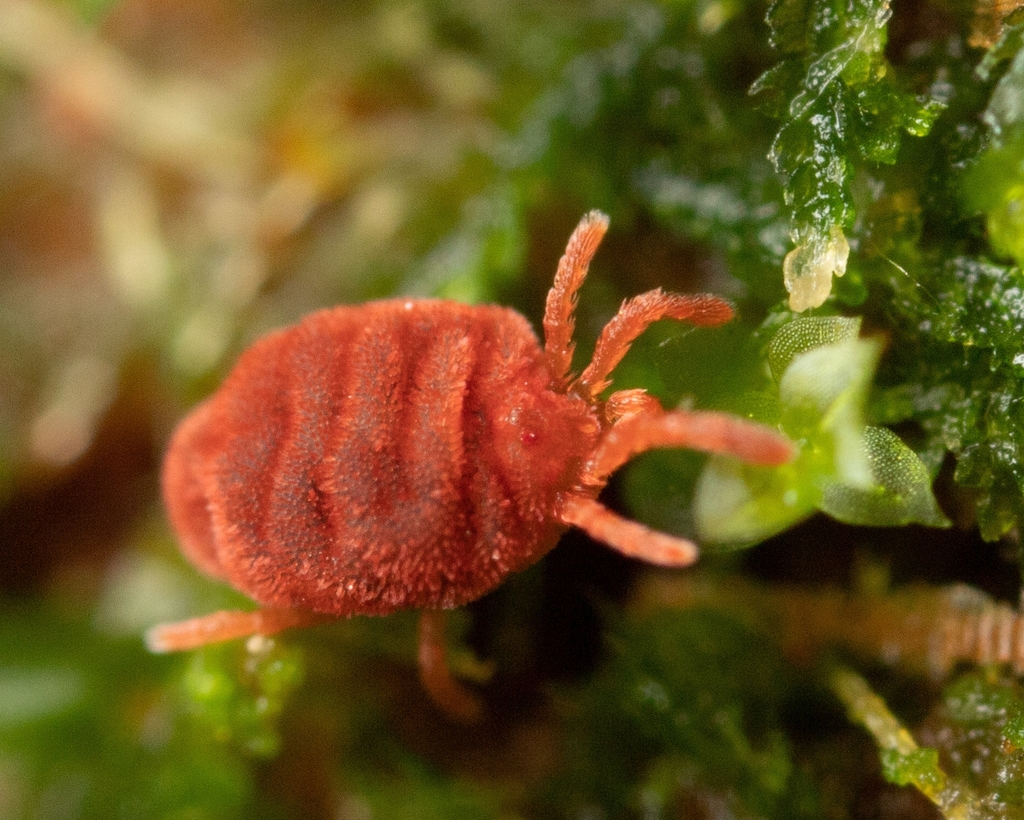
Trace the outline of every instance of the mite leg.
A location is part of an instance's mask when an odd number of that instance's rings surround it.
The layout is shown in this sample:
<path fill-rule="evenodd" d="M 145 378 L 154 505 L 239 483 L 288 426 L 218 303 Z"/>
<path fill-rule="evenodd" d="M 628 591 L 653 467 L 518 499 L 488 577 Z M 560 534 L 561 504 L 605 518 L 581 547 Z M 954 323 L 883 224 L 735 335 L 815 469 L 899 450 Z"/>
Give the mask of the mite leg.
<path fill-rule="evenodd" d="M 146 646 L 153 652 L 163 653 L 187 650 L 210 644 L 246 637 L 257 634 L 269 636 L 290 628 L 314 625 L 336 620 L 332 617 L 303 610 L 266 608 L 254 611 L 222 611 L 180 622 L 158 625 L 147 631 L 145 637 Z"/>
<path fill-rule="evenodd" d="M 442 610 L 424 609 L 421 614 L 419 625 L 419 673 L 422 684 L 435 703 L 446 713 L 460 723 L 469 724 L 479 722 L 483 716 L 483 708 L 480 701 L 454 679 L 446 661 L 445 629 L 446 613 Z"/>
<path fill-rule="evenodd" d="M 699 326 L 715 326 L 730 320 L 733 315 L 732 305 L 717 296 L 704 294 L 686 295 L 663 292 L 660 288 L 641 294 L 625 301 L 619 311 L 604 327 L 596 344 L 591 362 L 572 386 L 587 400 L 602 392 L 610 383 L 608 376 L 626 354 L 634 340 L 654 322 L 666 318 L 689 321 Z"/>
<path fill-rule="evenodd" d="M 548 294 L 543 322 L 545 338 L 545 354 L 552 374 L 566 384 L 573 353 L 574 315 L 578 290 L 587 274 L 589 265 L 608 227 L 608 217 L 595 209 L 584 216 L 569 239 L 565 252 L 559 262 L 553 285 Z"/>
<path fill-rule="evenodd" d="M 582 472 L 581 481 L 586 486 L 602 488 L 612 473 L 636 454 L 655 448 L 684 447 L 707 452 L 729 454 L 751 463 L 771 466 L 788 462 L 795 453 L 794 444 L 772 428 L 724 413 L 673 411 L 659 414 L 643 413 L 627 416 L 612 426 L 599 443 Z"/>
<path fill-rule="evenodd" d="M 670 567 L 681 567 L 691 565 L 698 557 L 698 548 L 690 541 L 653 530 L 637 522 L 621 517 L 595 500 L 581 496 L 570 495 L 565 497 L 555 515 L 564 523 L 578 527 L 596 540 L 600 541 L 625 555 L 658 565 Z"/>
<path fill-rule="evenodd" d="M 657 415 L 665 412 L 658 400 L 643 389 L 627 389 L 617 391 L 610 395 L 605 405 L 604 411 L 606 419 L 614 423 L 628 416 L 640 414 Z"/>

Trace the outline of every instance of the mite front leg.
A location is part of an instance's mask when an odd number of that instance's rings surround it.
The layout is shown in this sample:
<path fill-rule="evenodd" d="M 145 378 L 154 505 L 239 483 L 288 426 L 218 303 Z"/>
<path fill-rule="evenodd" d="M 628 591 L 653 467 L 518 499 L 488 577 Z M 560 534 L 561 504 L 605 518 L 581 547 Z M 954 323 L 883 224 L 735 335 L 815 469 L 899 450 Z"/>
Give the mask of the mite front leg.
<path fill-rule="evenodd" d="M 460 723 L 469 724 L 479 722 L 483 716 L 483 707 L 479 700 L 454 679 L 447 664 L 446 657 L 445 628 L 446 611 L 424 609 L 421 615 L 419 625 L 419 671 L 422 684 L 436 704 L 446 713 Z"/>
<path fill-rule="evenodd" d="M 570 238 L 564 254 L 559 262 L 553 285 L 548 294 L 543 322 L 545 341 L 545 353 L 552 375 L 561 381 L 563 388 L 567 382 L 573 354 L 574 315 L 577 299 L 577 293 L 587 274 L 589 265 L 608 227 L 608 216 L 594 209 L 583 217 Z"/>
<path fill-rule="evenodd" d="M 616 391 L 610 395 L 604 406 L 604 415 L 609 422 L 614 423 L 632 415 L 645 414 L 653 416 L 663 414 L 664 410 L 659 401 L 644 389 L 627 389 Z"/>
<path fill-rule="evenodd" d="M 581 484 L 593 488 L 602 488 L 612 473 L 635 455 L 656 448 L 683 447 L 707 452 L 729 454 L 751 463 L 770 466 L 786 463 L 795 455 L 794 445 L 772 428 L 719 412 L 673 411 L 659 414 L 641 413 L 627 416 L 612 426 L 598 444 L 581 474 Z"/>
<path fill-rule="evenodd" d="M 309 626 L 329 622 L 337 618 L 303 610 L 266 608 L 254 611 L 222 611 L 184 621 L 156 626 L 147 631 L 144 639 L 151 652 L 164 653 L 188 650 L 215 643 L 256 635 L 269 636 L 290 628 Z"/>
<path fill-rule="evenodd" d="M 690 295 L 668 293 L 656 288 L 625 301 L 615 316 L 605 325 L 596 344 L 591 362 L 572 386 L 587 401 L 598 395 L 610 384 L 609 375 L 628 351 L 633 341 L 653 323 L 662 319 L 687 320 L 698 326 L 715 326 L 730 320 L 733 315 L 732 305 L 717 296 L 704 294 Z"/>
<path fill-rule="evenodd" d="M 637 522 L 621 517 L 597 501 L 583 496 L 569 495 L 564 497 L 555 516 L 564 523 L 578 527 L 593 538 L 606 544 L 624 555 L 658 565 L 669 567 L 685 567 L 695 562 L 699 554 L 697 546 L 686 539 L 653 530 Z"/>

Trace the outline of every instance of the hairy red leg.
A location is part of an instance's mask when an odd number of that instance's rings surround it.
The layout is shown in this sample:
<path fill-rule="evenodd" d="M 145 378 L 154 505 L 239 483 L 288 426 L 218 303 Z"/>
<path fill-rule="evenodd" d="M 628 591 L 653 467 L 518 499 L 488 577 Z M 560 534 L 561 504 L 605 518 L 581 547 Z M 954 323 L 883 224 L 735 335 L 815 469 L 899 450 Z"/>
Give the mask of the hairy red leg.
<path fill-rule="evenodd" d="M 628 389 L 614 392 L 609 397 L 604 406 L 605 417 L 612 422 L 618 421 L 628 416 L 644 413 L 649 414 L 660 414 L 664 411 L 659 401 L 643 389 Z"/>
<path fill-rule="evenodd" d="M 603 542 L 623 554 L 662 566 L 681 567 L 692 564 L 698 558 L 698 550 L 695 544 L 685 539 L 653 530 L 637 522 L 621 517 L 595 500 L 581 496 L 570 495 L 563 498 L 555 516 L 563 522 L 580 528 L 596 540 Z"/>
<path fill-rule="evenodd" d="M 599 443 L 581 475 L 581 482 L 586 486 L 603 487 L 611 473 L 639 453 L 655 448 L 684 447 L 708 452 L 729 454 L 754 464 L 777 465 L 789 461 L 795 453 L 794 444 L 772 428 L 724 413 L 673 411 L 659 414 L 644 413 L 627 416 L 612 426 Z"/>
<path fill-rule="evenodd" d="M 180 622 L 157 625 L 146 632 L 145 639 L 148 648 L 154 652 L 163 653 L 187 650 L 210 644 L 256 635 L 269 636 L 290 628 L 310 626 L 331 621 L 337 618 L 303 610 L 266 608 L 254 611 L 222 611 Z"/>
<path fill-rule="evenodd" d="M 574 316 L 578 290 L 587 274 L 589 265 L 608 227 L 608 216 L 594 209 L 583 217 L 571 236 L 564 253 L 559 262 L 553 285 L 548 294 L 543 322 L 545 338 L 545 354 L 552 374 L 565 385 L 571 366 L 573 352 Z"/>
<path fill-rule="evenodd" d="M 446 614 L 444 610 L 424 609 L 421 614 L 419 625 L 419 673 L 422 684 L 436 704 L 449 715 L 460 723 L 468 724 L 478 722 L 483 716 L 483 707 L 478 699 L 454 679 L 446 661 L 445 626 Z"/>
<path fill-rule="evenodd" d="M 601 393 L 610 383 L 609 375 L 628 351 L 633 341 L 653 323 L 666 318 L 689 321 L 699 326 L 715 326 L 730 320 L 733 315 L 732 305 L 719 297 L 706 294 L 685 295 L 664 292 L 659 288 L 636 296 L 624 302 L 617 314 L 605 325 L 596 344 L 591 362 L 573 385 L 584 399 L 589 399 Z"/>

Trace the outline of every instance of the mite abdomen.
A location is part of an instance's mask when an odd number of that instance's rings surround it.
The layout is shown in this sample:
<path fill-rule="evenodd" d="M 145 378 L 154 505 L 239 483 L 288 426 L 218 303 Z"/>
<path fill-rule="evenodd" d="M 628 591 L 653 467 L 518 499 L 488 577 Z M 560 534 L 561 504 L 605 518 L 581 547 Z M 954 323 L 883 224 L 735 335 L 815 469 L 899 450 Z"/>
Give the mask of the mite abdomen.
<path fill-rule="evenodd" d="M 521 389 L 545 389 L 549 380 L 535 336 L 525 320 L 509 309 L 440 302 L 396 300 L 322 311 L 257 342 L 243 356 L 218 393 L 194 412 L 173 437 L 164 470 L 165 500 L 190 556 L 207 571 L 224 578 L 266 606 L 305 608 L 332 614 L 381 614 L 409 606 L 454 606 L 477 597 L 536 556 L 536 549 L 510 563 L 503 542 L 538 543 L 538 550 L 549 547 L 558 531 L 536 514 L 536 499 L 522 497 L 521 476 L 511 475 L 493 443 L 496 425 L 508 414 L 510 395 Z"/>

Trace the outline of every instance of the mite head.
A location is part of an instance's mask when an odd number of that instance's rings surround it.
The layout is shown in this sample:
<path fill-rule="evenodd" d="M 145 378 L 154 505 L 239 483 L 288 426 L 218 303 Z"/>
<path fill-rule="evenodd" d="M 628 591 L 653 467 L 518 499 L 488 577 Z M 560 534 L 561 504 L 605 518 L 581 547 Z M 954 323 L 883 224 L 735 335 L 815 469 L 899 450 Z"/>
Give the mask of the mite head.
<path fill-rule="evenodd" d="M 466 453 L 479 461 L 472 469 L 483 471 L 504 488 L 505 508 L 510 504 L 532 521 L 540 514 L 549 519 L 558 494 L 574 487 L 600 431 L 600 424 L 591 404 L 574 394 L 569 394 L 553 375 L 531 327 L 524 317 L 506 308 L 484 307 L 475 309 L 490 317 L 494 331 L 486 344 L 479 345 L 479 360 L 474 369 L 474 389 L 467 394 L 464 414 L 475 421 L 466 425 L 476 431 L 466 440 Z"/>
<path fill-rule="evenodd" d="M 592 407 L 577 396 L 556 391 L 546 385 L 541 387 L 528 386 L 507 396 L 506 411 L 495 422 L 496 447 L 506 465 L 506 470 L 520 476 L 524 485 L 529 484 L 551 500 L 559 492 L 569 490 L 577 484 L 585 462 L 591 453 L 600 430 L 600 424 Z"/>

